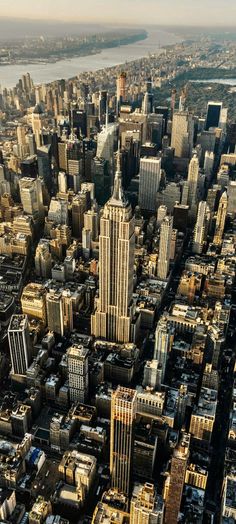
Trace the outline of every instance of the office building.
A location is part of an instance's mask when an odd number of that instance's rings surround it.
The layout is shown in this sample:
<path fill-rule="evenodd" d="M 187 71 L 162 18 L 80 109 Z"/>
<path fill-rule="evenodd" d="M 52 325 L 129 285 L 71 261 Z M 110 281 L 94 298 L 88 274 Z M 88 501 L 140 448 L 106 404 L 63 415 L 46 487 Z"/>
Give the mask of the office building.
<path fill-rule="evenodd" d="M 146 362 L 144 368 L 143 388 L 144 387 L 149 387 L 154 389 L 154 390 L 161 385 L 162 371 L 162 365 L 161 367 L 158 361 L 153 359 L 154 360 L 148 361 Z"/>
<path fill-rule="evenodd" d="M 191 417 L 190 428 L 189 430 L 193 437 L 198 440 L 205 441 L 210 443 L 215 419 L 217 404 L 217 391 L 203 387 L 202 386 L 200 393 L 198 404 L 198 406 L 195 406 Z"/>
<path fill-rule="evenodd" d="M 28 215 L 30 215 L 34 218 L 38 218 L 41 213 L 42 216 L 43 210 L 42 183 L 40 179 L 34 179 L 27 177 L 22 177 L 19 182 L 20 192 L 20 196 L 24 212 Z"/>
<path fill-rule="evenodd" d="M 38 244 L 36 249 L 35 256 L 35 268 L 37 276 L 40 276 L 44 278 L 50 278 L 51 276 L 52 264 L 52 257 L 50 251 L 50 244 L 48 240 L 41 239 Z"/>
<path fill-rule="evenodd" d="M 119 386 L 112 394 L 111 407 L 111 422 L 110 445 L 110 468 L 112 483 L 112 487 L 118 489 L 126 495 L 129 495 L 131 482 L 132 461 L 134 437 L 134 425 L 136 413 L 137 395 L 137 391 Z"/>
<path fill-rule="evenodd" d="M 10 351 L 12 370 L 14 375 L 25 375 L 31 360 L 31 345 L 29 335 L 29 331 L 28 320 L 27 315 L 13 315 L 10 322 L 8 329 L 8 338 Z"/>
<path fill-rule="evenodd" d="M 220 121 L 221 119 L 222 103 L 218 102 L 208 102 L 207 110 L 206 127 L 205 125 L 207 132 L 210 128 L 214 128 L 219 127 Z"/>
<path fill-rule="evenodd" d="M 161 205 L 158 207 L 157 214 L 157 224 L 159 227 L 166 216 L 167 216 L 168 212 L 167 207 L 165 205 Z"/>
<path fill-rule="evenodd" d="M 103 212 L 100 222 L 99 251 L 99 297 L 96 303 L 96 310 L 92 318 L 92 333 L 97 337 L 119 342 L 129 342 L 131 338 L 131 321 L 132 315 L 131 311 L 133 288 L 134 254 L 134 220 L 132 216 L 132 209 L 124 195 L 121 183 L 121 175 L 119 158 L 118 154 L 118 166 L 115 177 L 114 188 L 112 196 L 105 206 Z"/>
<path fill-rule="evenodd" d="M 167 278 L 169 270 L 170 259 L 171 251 L 171 245 L 173 225 L 173 217 L 167 216 L 169 217 L 165 217 L 161 224 L 160 231 L 159 256 L 158 254 L 158 277 L 164 280 Z"/>
<path fill-rule="evenodd" d="M 194 234 L 193 241 L 192 251 L 197 254 L 201 254 L 205 243 L 207 239 L 208 230 L 209 226 L 210 218 L 210 210 L 208 206 L 206 201 L 201 201 L 199 204 L 197 218 L 194 230 Z"/>
<path fill-rule="evenodd" d="M 28 316 L 28 318 L 37 319 L 41 320 L 44 325 L 46 322 L 46 291 L 44 286 L 40 284 L 33 283 L 29 283 L 24 287 L 21 298 L 21 303 L 23 314 Z"/>
<path fill-rule="evenodd" d="M 162 498 L 155 493 L 154 485 L 149 483 L 145 483 L 144 485 L 140 484 L 136 484 L 133 491 L 132 496 L 130 510 L 130 524 L 162 524 L 164 517 L 164 506 Z"/>
<path fill-rule="evenodd" d="M 207 151 L 205 152 L 204 161 L 204 171 L 206 175 L 206 179 L 210 182 L 211 178 L 213 170 L 215 156 L 213 152 L 211 151 Z"/>
<path fill-rule="evenodd" d="M 84 213 L 84 227 L 85 229 L 90 231 L 91 233 L 91 238 L 94 242 L 98 237 L 99 225 L 99 214 L 96 206 L 94 204 L 91 209 Z"/>
<path fill-rule="evenodd" d="M 179 158 L 189 158 L 191 154 L 193 146 L 194 126 L 193 116 L 191 113 L 182 111 L 184 112 L 175 112 L 173 116 L 172 130 L 171 139 L 171 148 L 174 148 L 175 152 L 175 156 Z"/>
<path fill-rule="evenodd" d="M 52 197 L 50 203 L 48 214 L 48 220 L 56 224 L 67 225 L 68 223 L 68 202 L 65 200 L 61 198 Z"/>
<path fill-rule="evenodd" d="M 102 206 L 106 203 L 111 193 L 111 182 L 112 178 L 110 172 L 109 162 L 103 158 L 94 157 L 91 163 L 91 178 L 94 184 L 95 188 L 95 198 L 98 204 Z"/>
<path fill-rule="evenodd" d="M 49 330 L 61 335 L 65 334 L 64 333 L 63 317 L 63 313 L 62 294 L 59 292 L 50 289 L 46 296 L 46 304 L 47 312 L 48 326 Z"/>
<path fill-rule="evenodd" d="M 224 192 L 221 196 L 218 207 L 216 219 L 216 223 L 214 236 L 213 243 L 217 245 L 221 244 L 224 232 L 226 217 L 227 213 L 228 203 L 227 193 L 225 190 Z"/>
<path fill-rule="evenodd" d="M 113 156 L 114 148 L 117 137 L 117 124 L 108 124 L 102 128 L 102 132 L 98 133 L 97 140 L 97 150 L 96 154 L 97 158 L 104 159 L 108 161 L 110 170 L 111 171 L 113 167 Z"/>
<path fill-rule="evenodd" d="M 228 202 L 227 213 L 233 217 L 234 218 L 235 218 L 236 212 L 236 181 L 230 180 L 227 191 L 228 197 Z"/>
<path fill-rule="evenodd" d="M 154 359 L 157 360 L 159 365 L 162 366 L 162 382 L 164 379 L 165 371 L 166 367 L 167 357 L 172 345 L 174 337 L 174 331 L 168 322 L 168 319 L 163 316 L 158 322 L 156 327 L 155 338 Z"/>
<path fill-rule="evenodd" d="M 142 209 L 152 212 L 153 211 L 155 212 L 157 208 L 157 202 L 156 198 L 160 183 L 161 175 L 161 158 L 146 157 L 140 159 L 139 188 L 139 204 Z"/>
<path fill-rule="evenodd" d="M 70 403 L 86 403 L 88 396 L 89 379 L 88 376 L 88 349 L 83 347 L 82 345 L 74 345 L 68 349 L 67 353 L 68 371 L 69 389 Z"/>
<path fill-rule="evenodd" d="M 166 504 L 165 521 L 164 519 L 165 524 L 176 524 L 178 521 L 178 517 L 180 509 L 183 490 L 184 485 L 187 466 L 189 455 L 190 435 L 185 433 L 181 435 L 181 439 L 178 445 L 174 450 L 171 462 L 170 478 L 170 482 Z"/>
<path fill-rule="evenodd" d="M 199 162 L 198 158 L 196 154 L 194 154 L 191 160 L 190 160 L 188 172 L 188 180 L 187 178 L 188 186 L 188 195 L 187 204 L 188 204 L 191 211 L 194 209 L 197 203 L 197 193 L 199 177 Z"/>
<path fill-rule="evenodd" d="M 127 76 L 125 72 L 122 72 L 117 79 L 117 111 L 119 114 L 120 105 L 121 107 L 122 103 L 126 101 L 127 97 L 126 86 Z"/>

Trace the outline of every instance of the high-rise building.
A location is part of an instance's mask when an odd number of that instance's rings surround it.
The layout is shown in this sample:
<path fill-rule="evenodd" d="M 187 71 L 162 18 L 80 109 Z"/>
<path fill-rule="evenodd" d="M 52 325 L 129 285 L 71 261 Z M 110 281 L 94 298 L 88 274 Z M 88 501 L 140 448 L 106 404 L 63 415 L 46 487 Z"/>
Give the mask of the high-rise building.
<path fill-rule="evenodd" d="M 126 101 L 127 97 L 126 84 L 127 76 L 125 72 L 122 72 L 119 76 L 117 80 L 117 112 L 119 112 L 120 106 L 122 103 Z"/>
<path fill-rule="evenodd" d="M 45 184 L 50 191 L 52 187 L 52 172 L 51 168 L 52 162 L 52 151 L 51 144 L 47 144 L 37 148 L 37 152 L 38 172 L 39 176 L 43 179 Z"/>
<path fill-rule="evenodd" d="M 102 132 L 98 133 L 97 140 L 97 152 L 96 156 L 101 159 L 101 158 L 106 160 L 109 162 L 110 170 L 113 166 L 113 157 L 114 147 L 117 136 L 117 124 L 108 124 L 102 128 Z"/>
<path fill-rule="evenodd" d="M 178 201 L 179 203 L 181 198 L 180 184 L 178 184 L 174 182 L 169 182 L 171 183 L 168 183 L 163 191 L 159 191 L 157 195 L 157 208 L 161 205 L 165 205 L 169 214 L 173 214 L 174 207 Z"/>
<path fill-rule="evenodd" d="M 224 192 L 221 196 L 218 207 L 216 221 L 215 232 L 213 242 L 215 244 L 221 244 L 222 239 L 224 232 L 228 203 L 227 193 L 225 190 Z"/>
<path fill-rule="evenodd" d="M 21 298 L 21 304 L 23 313 L 30 318 L 34 319 L 36 318 L 40 320 L 45 324 L 46 322 L 46 292 L 45 287 L 41 284 L 33 283 L 29 283 L 24 287 Z"/>
<path fill-rule="evenodd" d="M 171 246 L 172 235 L 173 225 L 173 217 L 168 216 L 164 218 L 161 224 L 160 233 L 159 255 L 158 258 L 158 277 L 162 279 L 166 279 L 168 275 L 169 270 Z"/>
<path fill-rule="evenodd" d="M 32 127 L 33 133 L 35 136 L 37 148 L 38 146 L 39 148 L 42 144 L 42 109 L 40 105 L 41 104 L 36 104 L 32 114 Z"/>
<path fill-rule="evenodd" d="M 235 217 L 236 213 L 236 181 L 230 180 L 227 191 L 228 195 L 228 204 L 227 213 Z"/>
<path fill-rule="evenodd" d="M 73 329 L 73 307 L 74 299 L 73 295 L 69 289 L 63 289 L 62 294 L 62 301 L 63 317 L 63 321 L 64 329 L 70 333 Z M 66 275 L 71 275 L 71 271 L 73 275 L 73 262 L 75 262 L 73 258 L 72 257 L 71 263 L 72 261 L 72 268 L 67 267 L 70 265 L 69 262 L 68 257 L 66 257 L 64 262 L 66 273 Z"/>
<path fill-rule="evenodd" d="M 118 489 L 126 495 L 129 495 L 130 490 L 132 463 L 134 436 L 134 424 L 136 415 L 137 391 L 119 386 L 112 394 L 111 407 L 111 426 L 110 449 L 110 469 L 112 481 L 112 487 Z"/>
<path fill-rule="evenodd" d="M 190 428 L 189 430 L 193 437 L 202 441 L 208 442 L 210 443 L 212 436 L 213 429 L 215 421 L 216 412 L 217 404 L 217 391 L 203 387 L 202 386 L 200 393 L 198 404 L 198 406 L 194 406 L 194 409 L 191 416 Z"/>
<path fill-rule="evenodd" d="M 173 116 L 172 130 L 171 139 L 171 146 L 175 151 L 175 156 L 181 158 L 189 158 L 193 147 L 194 127 L 193 115 L 191 113 L 182 111 L 184 112 L 175 112 Z"/>
<path fill-rule="evenodd" d="M 106 90 L 102 90 L 99 94 L 99 119 L 100 125 L 103 124 L 105 124 L 107 114 L 108 106 L 108 93 Z"/>
<path fill-rule="evenodd" d="M 132 216 L 132 209 L 125 197 L 122 189 L 120 163 L 118 154 L 118 164 L 115 177 L 114 188 L 112 196 L 107 203 L 104 208 L 100 223 L 99 250 L 99 297 L 97 300 L 95 313 L 92 317 L 92 333 L 98 338 L 104 338 L 112 341 L 123 342 L 129 342 L 131 339 L 131 321 L 132 315 L 131 311 L 133 288 L 134 246 L 135 241 L 134 236 L 134 220 Z"/>
<path fill-rule="evenodd" d="M 48 220 L 53 222 L 57 224 L 62 224 L 67 225 L 68 223 L 68 202 L 61 198 L 52 197 L 54 198 L 51 198 L 50 205 L 48 213 Z"/>
<path fill-rule="evenodd" d="M 221 119 L 222 103 L 218 102 L 208 102 L 207 111 L 206 126 L 205 126 L 207 131 L 210 128 L 215 127 L 219 127 L 220 121 Z"/>
<path fill-rule="evenodd" d="M 24 177 L 19 180 L 20 194 L 21 200 L 24 211 L 27 215 L 31 215 L 34 218 L 38 218 L 41 213 L 42 216 L 43 210 L 42 183 L 40 179 L 33 179 L 28 177 Z"/>
<path fill-rule="evenodd" d="M 82 345 L 74 345 L 68 349 L 67 354 L 68 369 L 69 391 L 70 401 L 78 403 L 86 403 L 88 396 L 89 381 L 88 374 L 88 349 L 83 347 Z"/>
<path fill-rule="evenodd" d="M 176 524 L 178 521 L 178 516 L 180 509 L 181 502 L 183 489 L 185 481 L 185 477 L 188 459 L 189 455 L 190 435 L 185 433 L 181 437 L 179 445 L 175 449 L 171 460 L 170 483 L 166 504 L 165 521 L 164 519 L 165 524 Z"/>
<path fill-rule="evenodd" d="M 162 524 L 164 516 L 164 506 L 162 498 L 155 493 L 154 485 L 149 483 L 145 483 L 144 485 L 140 484 L 135 485 L 132 495 L 130 510 L 130 524 Z"/>
<path fill-rule="evenodd" d="M 211 151 L 207 151 L 205 152 L 204 161 L 204 171 L 206 175 L 207 180 L 209 180 L 211 179 L 214 163 L 215 154 Z"/>
<path fill-rule="evenodd" d="M 159 158 L 146 157 L 140 159 L 140 171 L 139 175 L 140 179 L 139 186 L 139 204 L 142 209 L 149 211 L 156 211 L 157 206 L 157 202 L 156 198 L 160 183 L 161 175 L 161 159 Z"/>
<path fill-rule="evenodd" d="M 95 241 L 98 237 L 99 225 L 99 216 L 98 211 L 95 205 L 93 205 L 91 209 L 84 213 L 84 227 L 85 229 L 90 231 L 91 233 L 91 239 Z"/>
<path fill-rule="evenodd" d="M 204 244 L 207 238 L 208 230 L 210 219 L 210 210 L 208 206 L 206 201 L 202 201 L 199 203 L 198 210 L 197 219 L 194 230 L 193 245 L 192 249 L 194 253 L 199 254 L 201 254 L 203 249 Z"/>
<path fill-rule="evenodd" d="M 158 361 L 153 359 L 153 360 L 145 362 L 144 371 L 143 384 L 142 382 L 143 387 L 155 389 L 161 385 L 162 369 Z"/>
<path fill-rule="evenodd" d="M 167 360 L 167 356 L 171 348 L 172 342 L 173 342 L 174 332 L 170 326 L 167 318 L 162 317 L 157 324 L 155 336 L 155 340 L 154 359 L 158 361 L 158 364 L 162 366 L 162 381 L 164 378 Z"/>
<path fill-rule="evenodd" d="M 111 192 L 111 178 L 109 164 L 108 160 L 101 158 L 95 157 L 91 163 L 91 177 L 95 187 L 95 197 L 98 204 L 103 206 L 107 201 L 110 196 Z"/>
<path fill-rule="evenodd" d="M 168 214 L 167 207 L 164 205 L 160 205 L 157 212 L 157 224 L 160 225 L 161 225 L 162 222 L 167 215 Z"/>
<path fill-rule="evenodd" d="M 44 278 L 50 278 L 51 276 L 52 264 L 52 257 L 50 251 L 50 244 L 48 240 L 42 239 L 41 239 L 37 246 L 35 256 L 35 266 L 36 274 Z"/>
<path fill-rule="evenodd" d="M 27 143 L 26 140 L 26 133 L 25 129 L 22 125 L 18 125 L 17 128 L 17 134 L 18 150 L 18 154 L 21 159 L 22 159 L 27 156 L 29 152 L 29 148 Z"/>
<path fill-rule="evenodd" d="M 48 326 L 49 330 L 62 335 L 64 334 L 63 315 L 63 310 L 62 297 L 61 293 L 50 289 L 46 296 L 46 304 L 47 312 Z"/>
<path fill-rule="evenodd" d="M 13 315 L 10 322 L 8 330 L 8 337 L 10 352 L 12 368 L 14 374 L 21 375 L 25 375 L 27 369 L 30 363 L 31 357 L 31 353 L 28 320 L 27 315 Z"/>
<path fill-rule="evenodd" d="M 189 210 L 193 210 L 196 205 L 197 201 L 197 193 L 199 174 L 199 161 L 197 155 L 198 154 L 194 154 L 189 164 L 188 175 L 188 196 L 187 203 L 191 209 Z"/>

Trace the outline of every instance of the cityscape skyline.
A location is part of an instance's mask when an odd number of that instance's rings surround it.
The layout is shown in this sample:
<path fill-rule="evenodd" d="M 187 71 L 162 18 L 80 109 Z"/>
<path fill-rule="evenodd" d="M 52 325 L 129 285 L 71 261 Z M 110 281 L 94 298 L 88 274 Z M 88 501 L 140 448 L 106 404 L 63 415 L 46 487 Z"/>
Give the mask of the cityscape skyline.
<path fill-rule="evenodd" d="M 132 29 L 106 30 L 97 23 L 79 34 L 56 33 L 55 24 L 27 21 L 33 36 L 19 37 L 17 20 L 0 48 L 0 71 L 16 68 L 16 83 L 0 88 L 0 524 L 236 524 L 236 129 L 236 41 L 234 33 L 219 30 L 203 32 L 191 29 L 174 31 Z M 106 0 L 97 0 L 95 14 L 140 18 L 145 7 L 148 18 L 163 7 L 163 2 L 128 0 L 108 9 Z M 70 75 L 64 63 L 85 58 L 85 69 Z M 43 77 L 43 67 L 52 69 L 50 79 Z M 129 55 L 126 48 L 138 49 L 137 54 Z M 42 10 L 46 2 L 38 0 L 37 8 Z M 21 1 L 22 15 L 29 3 Z M 206 1 L 205 19 L 212 2 Z M 114 51 L 112 62 L 104 58 Z M 96 65 L 89 70 L 89 58 Z M 175 4 L 170 0 L 167 14 Z M 44 32 L 33 31 L 37 24 Z M 62 67 L 56 76 L 53 67 Z"/>

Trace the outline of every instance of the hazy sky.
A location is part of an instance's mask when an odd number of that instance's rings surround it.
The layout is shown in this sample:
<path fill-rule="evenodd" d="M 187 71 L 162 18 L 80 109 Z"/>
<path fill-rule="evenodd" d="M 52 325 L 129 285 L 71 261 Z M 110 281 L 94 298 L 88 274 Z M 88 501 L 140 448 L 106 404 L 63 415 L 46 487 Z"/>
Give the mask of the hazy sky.
<path fill-rule="evenodd" d="M 198 25 L 236 25 L 236 0 L 0 0 L 0 16 L 54 19 L 93 22 L 109 22 L 118 23 L 123 22 L 141 24 L 147 23 L 156 24 L 170 24 L 183 25 L 187 24 Z"/>

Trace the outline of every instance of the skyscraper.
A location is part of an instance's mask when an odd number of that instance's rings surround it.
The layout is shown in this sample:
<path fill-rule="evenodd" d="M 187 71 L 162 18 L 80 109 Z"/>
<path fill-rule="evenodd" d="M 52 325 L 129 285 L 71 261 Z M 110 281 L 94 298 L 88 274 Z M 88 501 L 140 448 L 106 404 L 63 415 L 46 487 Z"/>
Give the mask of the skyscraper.
<path fill-rule="evenodd" d="M 30 359 L 31 355 L 30 346 L 28 319 L 27 315 L 13 315 L 10 322 L 8 330 L 8 337 L 10 352 L 12 368 L 14 374 L 24 375 L 30 363 Z"/>
<path fill-rule="evenodd" d="M 199 203 L 198 210 L 197 219 L 194 230 L 193 244 L 193 248 L 192 249 L 194 253 L 201 254 L 203 249 L 204 243 L 206 241 L 210 219 L 210 211 L 209 206 L 208 206 L 206 201 L 202 201 Z"/>
<path fill-rule="evenodd" d="M 173 217 L 168 216 L 164 218 L 161 224 L 160 233 L 159 255 L 158 258 L 158 277 L 162 279 L 166 279 L 168 275 L 169 270 L 170 256 L 171 244 L 173 224 Z"/>
<path fill-rule="evenodd" d="M 79 402 L 83 403 L 87 402 L 89 381 L 88 376 L 88 349 L 83 347 L 82 345 L 74 345 L 68 349 L 67 354 L 68 368 L 69 390 L 70 402 Z"/>
<path fill-rule="evenodd" d="M 156 211 L 157 205 L 156 196 L 157 198 L 157 192 L 159 188 L 161 176 L 161 159 L 159 158 L 146 157 L 140 159 L 140 171 L 139 175 L 140 179 L 139 188 L 139 204 L 142 209 L 149 211 Z"/>
<path fill-rule="evenodd" d="M 126 95 L 127 97 L 126 88 L 126 84 L 127 76 L 125 72 L 122 72 L 117 79 L 117 112 L 119 112 L 120 106 L 122 103 L 126 101 Z"/>
<path fill-rule="evenodd" d="M 48 322 L 48 326 L 49 330 L 62 335 L 64 334 L 63 315 L 63 310 L 62 297 L 61 293 L 53 290 L 50 290 L 46 297 L 47 316 Z"/>
<path fill-rule="evenodd" d="M 189 158 L 193 147 L 194 126 L 193 117 L 191 113 L 183 111 L 184 112 L 178 112 L 174 113 L 173 118 L 171 140 L 171 147 L 175 149 L 175 156 L 182 158 Z"/>
<path fill-rule="evenodd" d="M 178 521 L 178 514 L 180 510 L 181 501 L 184 483 L 185 481 L 185 476 L 189 454 L 190 436 L 189 434 L 184 433 L 181 438 L 180 443 L 174 451 L 171 463 L 170 480 L 170 484 L 166 503 L 165 524 L 176 524 Z"/>
<path fill-rule="evenodd" d="M 199 173 L 199 161 L 197 155 L 198 154 L 194 154 L 189 164 L 188 175 L 188 198 L 187 202 L 190 208 L 190 210 L 193 210 L 196 205 L 197 201 L 197 192 Z"/>
<path fill-rule="evenodd" d="M 112 395 L 111 408 L 111 427 L 110 450 L 110 469 L 112 480 L 112 486 L 123 492 L 124 494 L 129 495 L 130 489 L 131 473 L 133 449 L 134 431 L 134 425 L 136 413 L 137 391 L 119 386 Z"/>
<path fill-rule="evenodd" d="M 99 250 L 99 297 L 97 300 L 95 313 L 92 317 L 91 328 L 94 335 L 98 338 L 104 338 L 112 341 L 123 342 L 129 342 L 131 339 L 131 321 L 132 315 L 131 311 L 133 287 L 134 247 L 134 220 L 132 216 L 132 209 L 125 197 L 122 188 L 121 181 L 120 156 L 118 153 L 118 163 L 115 177 L 113 194 L 105 206 L 100 223 Z"/>
<path fill-rule="evenodd" d="M 158 362 L 158 364 L 162 366 L 162 381 L 164 380 L 166 365 L 168 352 L 170 351 L 171 346 L 173 339 L 173 334 L 174 334 L 173 330 L 168 323 L 168 320 L 163 315 L 157 324 L 155 336 L 155 342 L 154 357 Z"/>
<path fill-rule="evenodd" d="M 28 177 L 24 177 L 19 180 L 21 202 L 25 213 L 32 216 L 34 218 L 38 218 L 40 214 L 42 217 L 43 211 L 43 204 L 42 187 L 42 183 L 39 178 L 35 179 Z"/>
<path fill-rule="evenodd" d="M 52 257 L 50 251 L 50 245 L 48 240 L 46 239 L 41 239 L 36 249 L 35 256 L 35 266 L 36 274 L 45 278 L 50 278 L 51 276 L 52 264 Z"/>
<path fill-rule="evenodd" d="M 222 108 L 222 103 L 218 102 L 208 102 L 207 111 L 206 126 L 206 130 L 210 130 L 208 129 L 212 127 L 217 127 L 219 126 Z"/>
<path fill-rule="evenodd" d="M 225 190 L 220 199 L 217 213 L 215 231 L 213 242 L 215 244 L 221 244 L 222 239 L 224 231 L 227 212 L 228 202 L 227 193 Z"/>

